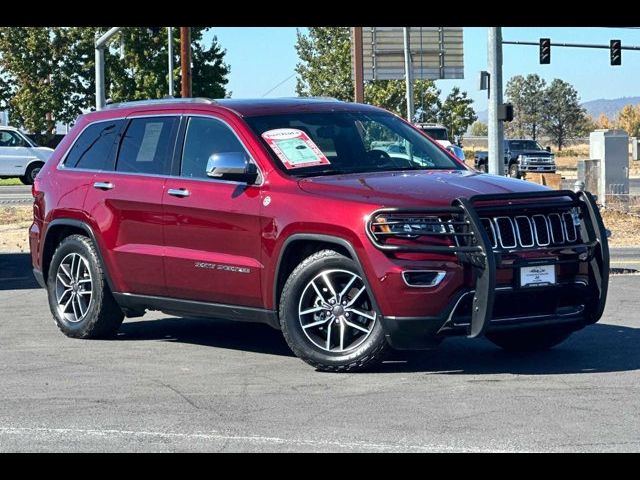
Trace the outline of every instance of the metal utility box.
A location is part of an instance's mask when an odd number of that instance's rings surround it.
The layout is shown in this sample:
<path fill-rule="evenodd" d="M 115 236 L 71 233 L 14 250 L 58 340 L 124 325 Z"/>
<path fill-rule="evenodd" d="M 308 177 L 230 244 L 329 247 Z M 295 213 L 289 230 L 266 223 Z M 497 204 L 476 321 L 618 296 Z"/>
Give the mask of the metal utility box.
<path fill-rule="evenodd" d="M 629 157 L 628 153 L 629 138 L 627 134 L 624 130 L 611 129 L 598 129 L 590 134 L 590 159 L 600 159 L 600 166 L 598 188 L 598 196 L 599 200 L 602 204 L 606 204 L 607 196 L 616 195 L 628 195 L 629 191 L 629 181 L 628 177 L 629 169 Z"/>

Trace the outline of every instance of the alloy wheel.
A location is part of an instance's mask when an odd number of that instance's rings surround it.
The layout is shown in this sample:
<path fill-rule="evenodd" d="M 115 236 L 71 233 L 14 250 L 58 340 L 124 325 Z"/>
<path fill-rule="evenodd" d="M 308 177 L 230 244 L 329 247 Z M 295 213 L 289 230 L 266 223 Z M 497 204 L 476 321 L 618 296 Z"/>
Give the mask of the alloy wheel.
<path fill-rule="evenodd" d="M 89 309 L 93 295 L 93 284 L 88 262 L 84 257 L 77 253 L 70 253 L 63 258 L 58 267 L 56 274 L 56 300 L 60 316 L 70 323 L 77 323 L 84 319 Z"/>
<path fill-rule="evenodd" d="M 317 347 L 325 351 L 336 353 L 343 353 L 354 350 L 366 340 L 373 330 L 377 317 L 365 284 L 360 276 L 347 270 L 333 269 L 320 272 L 305 287 L 300 298 L 298 314 L 300 325 L 306 337 Z"/>

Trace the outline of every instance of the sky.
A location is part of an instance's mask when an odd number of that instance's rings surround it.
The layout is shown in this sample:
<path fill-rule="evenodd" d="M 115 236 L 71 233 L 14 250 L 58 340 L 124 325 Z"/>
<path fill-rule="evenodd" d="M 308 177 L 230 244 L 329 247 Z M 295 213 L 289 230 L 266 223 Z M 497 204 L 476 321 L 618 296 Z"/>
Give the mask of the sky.
<path fill-rule="evenodd" d="M 227 50 L 226 60 L 231 66 L 228 88 L 234 98 L 295 96 L 295 78 L 294 69 L 298 59 L 295 49 L 296 28 L 286 27 L 213 27 L 205 37 L 206 42 L 212 35 L 216 35 L 222 47 Z M 549 82 L 555 78 L 559 78 L 572 84 L 577 89 L 582 101 L 629 96 L 640 96 L 640 51 L 622 50 L 622 66 L 610 66 L 608 50 L 552 47 L 550 65 L 540 65 L 538 46 L 503 45 L 503 78 L 505 82 L 514 75 L 536 73 Z M 608 45 L 611 39 L 620 39 L 623 46 L 640 46 L 640 29 L 589 27 L 503 27 L 503 40 L 534 41 L 547 37 L 553 42 L 599 44 Z M 442 97 L 446 96 L 454 86 L 460 86 L 474 101 L 474 107 L 478 112 L 487 108 L 486 92 L 478 89 L 479 71 L 487 69 L 487 27 L 465 27 L 463 31 L 464 51 L 464 79 L 435 81 Z"/>

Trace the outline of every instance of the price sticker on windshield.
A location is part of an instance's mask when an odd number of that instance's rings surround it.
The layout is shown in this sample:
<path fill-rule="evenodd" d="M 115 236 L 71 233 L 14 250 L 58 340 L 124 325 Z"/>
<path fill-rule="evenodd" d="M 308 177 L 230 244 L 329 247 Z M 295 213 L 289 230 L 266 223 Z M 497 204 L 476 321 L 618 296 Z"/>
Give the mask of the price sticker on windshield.
<path fill-rule="evenodd" d="M 265 140 L 287 169 L 292 169 L 331 164 L 328 159 L 304 131 L 296 129 L 285 128 L 266 131 L 262 135 L 263 139 Z"/>

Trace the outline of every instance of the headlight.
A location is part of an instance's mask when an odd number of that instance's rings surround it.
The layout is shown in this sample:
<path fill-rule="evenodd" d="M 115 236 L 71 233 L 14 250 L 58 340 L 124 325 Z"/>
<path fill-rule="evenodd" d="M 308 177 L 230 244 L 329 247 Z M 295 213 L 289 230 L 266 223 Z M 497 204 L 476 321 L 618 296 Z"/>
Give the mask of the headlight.
<path fill-rule="evenodd" d="M 410 238 L 414 238 L 423 235 L 443 233 L 447 231 L 445 224 L 439 217 L 429 216 L 418 218 L 396 217 L 377 217 L 371 225 L 372 232 L 375 236 L 379 234 Z"/>

